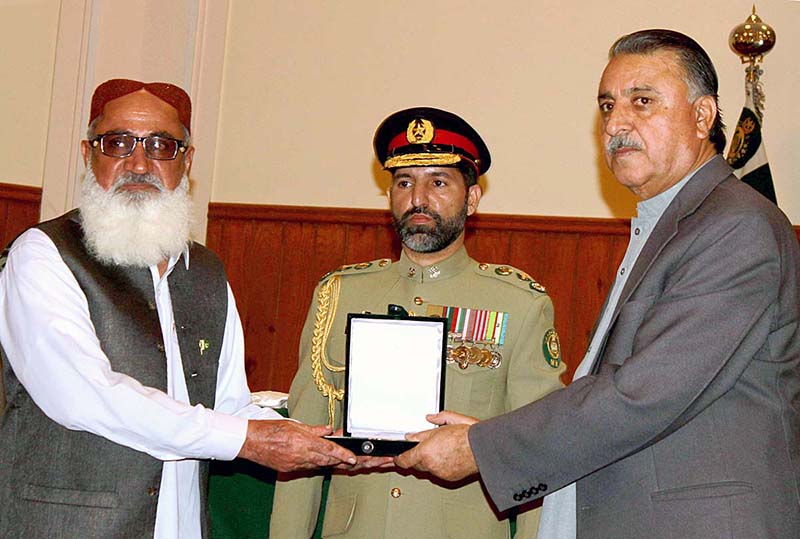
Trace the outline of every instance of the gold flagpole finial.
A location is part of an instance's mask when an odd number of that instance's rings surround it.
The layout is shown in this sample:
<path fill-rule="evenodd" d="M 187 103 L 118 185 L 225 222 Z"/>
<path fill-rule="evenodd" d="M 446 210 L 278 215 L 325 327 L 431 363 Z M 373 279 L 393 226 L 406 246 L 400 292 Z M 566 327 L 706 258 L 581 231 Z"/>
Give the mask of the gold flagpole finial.
<path fill-rule="evenodd" d="M 734 27 L 729 36 L 729 44 L 731 48 L 740 58 L 742 63 L 748 64 L 746 68 L 746 92 L 752 96 L 755 112 L 761 120 L 765 97 L 763 91 L 760 80 L 763 71 L 759 65 L 763 61 L 763 57 L 774 47 L 776 40 L 776 35 L 772 27 L 762 21 L 756 13 L 756 8 L 753 4 L 751 13 L 744 22 Z"/>
<path fill-rule="evenodd" d="M 733 51 L 740 56 L 742 63 L 749 63 L 754 64 L 762 61 L 764 55 L 768 53 L 775 45 L 776 37 L 774 30 L 767 24 L 762 21 L 760 17 L 756 14 L 756 8 L 753 4 L 752 12 L 744 22 L 734 27 L 729 36 L 729 44 Z"/>

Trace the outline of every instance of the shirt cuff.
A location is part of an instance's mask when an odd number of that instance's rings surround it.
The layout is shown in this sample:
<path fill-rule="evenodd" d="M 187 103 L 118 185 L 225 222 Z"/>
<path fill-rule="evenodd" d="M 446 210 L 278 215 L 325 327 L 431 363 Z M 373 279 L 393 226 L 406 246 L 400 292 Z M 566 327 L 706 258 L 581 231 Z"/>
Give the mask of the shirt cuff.
<path fill-rule="evenodd" d="M 206 439 L 206 448 L 211 459 L 221 460 L 232 460 L 238 456 L 246 438 L 248 418 L 235 416 L 217 412 L 211 414 L 210 431 Z M 257 409 L 249 415 L 252 420 L 281 420 L 286 419 L 277 412 L 269 408 Z"/>
<path fill-rule="evenodd" d="M 241 449 L 246 438 L 248 419 L 217 412 L 211 413 L 210 429 L 205 441 L 206 445 L 206 449 L 210 458 L 220 460 L 233 460 L 237 456 Z"/>

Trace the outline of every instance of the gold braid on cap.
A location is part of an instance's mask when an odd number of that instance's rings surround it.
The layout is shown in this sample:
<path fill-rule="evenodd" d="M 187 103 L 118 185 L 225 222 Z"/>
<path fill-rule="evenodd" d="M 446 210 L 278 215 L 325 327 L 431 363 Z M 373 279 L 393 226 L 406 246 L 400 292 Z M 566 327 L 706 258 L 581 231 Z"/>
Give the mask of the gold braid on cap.
<path fill-rule="evenodd" d="M 343 372 L 345 368 L 332 365 L 328 360 L 325 351 L 335 316 L 338 302 L 340 286 L 340 276 L 335 275 L 319 288 L 317 296 L 317 308 L 312 337 L 311 362 L 312 368 L 312 375 L 317 388 L 324 396 L 328 397 L 328 413 L 330 426 L 334 428 L 335 408 L 335 400 L 343 401 L 344 390 L 336 388 L 332 382 L 328 382 L 324 376 L 323 367 L 332 373 Z"/>
<path fill-rule="evenodd" d="M 461 162 L 462 158 L 459 154 L 445 153 L 412 153 L 408 154 L 394 156 L 386 160 L 383 168 L 398 168 L 410 166 L 439 166 L 452 165 Z"/>

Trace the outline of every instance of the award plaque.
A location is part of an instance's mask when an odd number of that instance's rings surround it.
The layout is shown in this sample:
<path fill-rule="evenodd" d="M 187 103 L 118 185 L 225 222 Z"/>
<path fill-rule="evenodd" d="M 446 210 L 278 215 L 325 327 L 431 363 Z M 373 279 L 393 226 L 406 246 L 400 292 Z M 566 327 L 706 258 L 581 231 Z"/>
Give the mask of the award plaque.
<path fill-rule="evenodd" d="M 426 414 L 441 412 L 444 402 L 444 384 L 447 337 L 447 322 L 445 318 L 396 315 L 352 314 L 348 315 L 347 332 L 345 388 L 343 406 L 343 436 L 333 436 L 328 438 L 358 454 L 380 456 L 394 456 L 412 447 L 417 443 L 405 440 L 405 434 L 429 429 L 435 427 L 425 419 Z"/>

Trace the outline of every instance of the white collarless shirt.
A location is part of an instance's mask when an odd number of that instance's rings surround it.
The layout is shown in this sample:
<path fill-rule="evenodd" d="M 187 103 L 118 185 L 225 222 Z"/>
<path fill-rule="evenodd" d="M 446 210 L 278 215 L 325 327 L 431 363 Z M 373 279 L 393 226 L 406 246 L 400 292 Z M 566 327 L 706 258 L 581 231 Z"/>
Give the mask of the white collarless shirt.
<path fill-rule="evenodd" d="M 36 403 L 46 415 L 66 428 L 90 432 L 163 461 L 163 473 L 159 493 L 154 537 L 158 539 L 201 538 L 199 475 L 199 459 L 233 460 L 245 441 L 248 419 L 283 419 L 275 411 L 252 405 L 244 368 L 244 343 L 242 330 L 231 289 L 228 285 L 228 305 L 213 410 L 200 405 L 190 406 L 183 372 L 167 278 L 177 263 L 189 265 L 188 248 L 180 258 L 170 260 L 167 271 L 160 277 L 156 266 L 150 267 L 167 362 L 167 392 L 144 386 L 132 377 L 114 371 L 101 348 L 91 321 L 86 297 L 49 237 L 38 229 L 31 229 L 22 234 L 10 249 L 6 267 L 0 274 L 0 339 L 14 373 Z"/>

